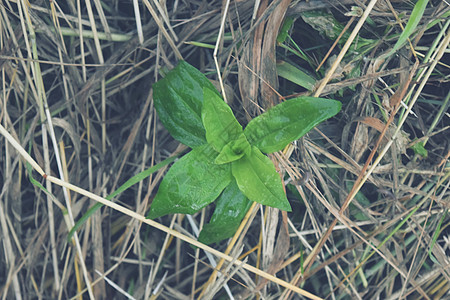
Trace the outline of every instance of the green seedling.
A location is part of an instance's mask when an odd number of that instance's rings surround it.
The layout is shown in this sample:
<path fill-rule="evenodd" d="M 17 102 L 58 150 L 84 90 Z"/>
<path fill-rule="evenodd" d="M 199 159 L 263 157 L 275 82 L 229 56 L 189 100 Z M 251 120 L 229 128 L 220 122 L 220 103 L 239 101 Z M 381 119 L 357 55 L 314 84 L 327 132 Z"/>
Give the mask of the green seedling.
<path fill-rule="evenodd" d="M 147 217 L 152 219 L 172 213 L 192 214 L 216 200 L 216 208 L 212 217 L 201 233 L 199 239 L 205 243 L 217 242 L 233 235 L 249 207 L 252 201 L 291 212 L 291 208 L 284 191 L 281 179 L 272 162 L 264 153 L 268 154 L 281 150 L 291 142 L 297 140 L 319 123 L 337 114 L 341 107 L 341 103 L 334 100 L 310 97 L 302 97 L 289 100 L 277 105 L 250 121 L 244 130 L 235 117 L 230 107 L 223 101 L 218 92 L 204 75 L 186 62 L 182 61 L 168 75 L 153 86 L 154 104 L 161 121 L 174 138 L 193 149 L 174 164 L 162 180 Z"/>
<path fill-rule="evenodd" d="M 420 143 L 417 143 L 412 146 L 411 147 L 415 153 L 423 157 L 423 158 L 427 158 L 428 156 L 428 151 L 425 149 L 424 144 L 423 142 L 418 142 Z"/>

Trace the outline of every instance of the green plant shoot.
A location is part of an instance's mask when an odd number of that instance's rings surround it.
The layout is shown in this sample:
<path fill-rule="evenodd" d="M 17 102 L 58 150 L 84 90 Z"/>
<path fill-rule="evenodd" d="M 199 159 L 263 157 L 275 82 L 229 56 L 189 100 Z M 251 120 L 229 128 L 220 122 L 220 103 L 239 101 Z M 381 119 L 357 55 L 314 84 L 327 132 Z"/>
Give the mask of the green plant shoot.
<path fill-rule="evenodd" d="M 218 242 L 233 235 L 250 206 L 252 201 L 287 211 L 292 211 L 284 191 L 282 181 L 271 160 L 264 154 L 280 151 L 291 142 L 297 140 L 319 123 L 335 115 L 340 111 L 341 103 L 334 100 L 310 97 L 301 97 L 289 100 L 277 105 L 249 122 L 245 129 L 238 122 L 229 106 L 223 100 L 207 78 L 199 71 L 184 61 L 180 61 L 177 67 L 170 71 L 166 77 L 154 84 L 154 104 L 161 121 L 174 138 L 193 149 L 176 162 L 169 170 L 162 181 L 147 216 L 152 219 L 165 215 L 175 213 L 192 214 L 216 200 L 216 208 L 210 221 L 200 233 L 199 240 L 205 243 Z"/>

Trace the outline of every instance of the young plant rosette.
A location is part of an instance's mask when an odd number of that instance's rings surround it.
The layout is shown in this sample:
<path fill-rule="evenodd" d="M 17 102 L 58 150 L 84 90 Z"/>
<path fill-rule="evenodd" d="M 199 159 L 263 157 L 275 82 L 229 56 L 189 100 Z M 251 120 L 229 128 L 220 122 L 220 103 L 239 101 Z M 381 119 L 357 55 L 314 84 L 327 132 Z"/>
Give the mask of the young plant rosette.
<path fill-rule="evenodd" d="M 242 219 L 253 201 L 287 211 L 292 211 L 284 191 L 281 178 L 271 160 L 264 154 L 280 151 L 291 142 L 297 140 L 319 123 L 337 114 L 342 106 L 340 102 L 323 98 L 303 97 L 288 100 L 275 106 L 250 121 L 244 130 L 236 119 L 230 107 L 222 99 L 219 93 L 204 75 L 186 62 L 180 61 L 178 65 L 153 86 L 154 105 L 161 121 L 165 127 L 176 140 L 193 149 L 174 163 L 162 180 L 147 217 L 153 219 L 164 215 L 176 213 L 193 214 L 212 202 L 216 201 L 215 209 L 209 223 L 205 225 L 199 236 L 201 242 L 209 244 L 231 237 L 237 229 Z"/>

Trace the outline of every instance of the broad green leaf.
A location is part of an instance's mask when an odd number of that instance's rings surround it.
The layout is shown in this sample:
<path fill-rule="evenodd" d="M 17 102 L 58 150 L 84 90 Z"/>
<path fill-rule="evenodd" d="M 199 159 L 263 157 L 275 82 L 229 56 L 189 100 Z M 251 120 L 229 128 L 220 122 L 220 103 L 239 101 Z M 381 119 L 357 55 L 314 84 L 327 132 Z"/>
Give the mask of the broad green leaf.
<path fill-rule="evenodd" d="M 231 162 L 242 158 L 245 154 L 249 154 L 251 151 L 251 147 L 243 133 L 237 139 L 230 142 L 223 147 L 220 153 L 217 157 L 215 161 L 216 164 L 222 164 Z"/>
<path fill-rule="evenodd" d="M 224 190 L 215 203 L 216 205 L 214 212 L 209 223 L 205 225 L 200 233 L 198 240 L 203 243 L 208 244 L 219 242 L 225 239 L 232 237 L 240 225 L 240 223 L 250 207 L 252 202 L 245 197 L 239 189 L 234 179 Z"/>
<path fill-rule="evenodd" d="M 214 201 L 231 181 L 230 164 L 222 165 L 213 164 L 217 154 L 210 145 L 206 144 L 196 148 L 184 156 L 171 167 L 161 182 L 159 189 L 153 201 L 147 217 L 153 219 L 168 214 L 179 213 L 188 214 L 192 214 Z"/>
<path fill-rule="evenodd" d="M 239 188 L 245 196 L 247 196 L 250 200 L 286 211 L 291 211 L 290 205 L 286 197 L 282 184 L 280 176 L 277 172 L 271 160 L 255 147 L 252 147 L 250 155 L 246 155 L 240 159 L 231 163 L 232 169 L 232 173 L 236 181 Z"/>
<path fill-rule="evenodd" d="M 184 61 L 180 61 L 178 65 L 173 69 L 162 79 L 153 85 L 153 95 L 155 108 L 158 113 L 160 120 L 173 137 L 182 143 L 192 148 L 206 143 L 205 132 L 201 118 L 201 113 L 203 101 L 203 88 L 205 87 L 214 91 L 215 89 L 211 82 L 198 70 Z"/>
<path fill-rule="evenodd" d="M 316 80 L 312 77 L 296 67 L 284 61 L 282 61 L 277 63 L 277 71 L 278 75 L 294 83 L 311 91 L 313 90 Z"/>
<path fill-rule="evenodd" d="M 250 121 L 244 132 L 250 144 L 255 146 L 265 153 L 270 153 L 282 150 L 288 143 L 298 139 L 305 134 L 315 126 L 321 122 L 337 114 L 341 108 L 341 103 L 337 101 L 322 98 L 308 97 L 301 97 L 289 100 L 275 106 L 259 116 Z"/>
<path fill-rule="evenodd" d="M 203 88 L 203 96 L 202 119 L 204 127 L 206 131 L 206 140 L 217 152 L 221 152 L 223 147 L 230 142 L 237 139 L 242 133 L 242 127 L 236 119 L 231 109 L 221 98 L 216 92 L 207 88 Z"/>

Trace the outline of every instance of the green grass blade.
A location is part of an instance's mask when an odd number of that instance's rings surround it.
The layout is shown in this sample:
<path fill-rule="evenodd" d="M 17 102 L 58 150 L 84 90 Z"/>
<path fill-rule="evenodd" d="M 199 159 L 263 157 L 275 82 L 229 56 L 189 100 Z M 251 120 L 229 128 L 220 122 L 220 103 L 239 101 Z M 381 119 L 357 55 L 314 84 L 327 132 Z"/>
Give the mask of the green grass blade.
<path fill-rule="evenodd" d="M 170 157 L 148 169 L 143 171 L 140 173 L 134 176 L 128 180 L 116 190 L 111 194 L 106 197 L 107 200 L 111 200 L 117 195 L 126 190 L 132 186 L 146 178 L 161 168 L 173 162 L 177 157 L 178 159 L 179 154 Z M 94 212 L 104 205 L 97 202 L 78 220 L 74 226 L 70 231 L 66 240 L 70 241 L 75 231 L 79 229 Z"/>
<path fill-rule="evenodd" d="M 215 45 L 213 45 L 206 43 L 194 41 L 188 41 L 190 42 L 185 42 L 185 44 L 190 44 L 197 47 L 209 49 L 215 49 Z"/>
<path fill-rule="evenodd" d="M 447 215 L 448 210 L 445 210 L 445 211 L 441 218 L 433 236 L 433 238 L 428 251 L 428 254 L 431 260 L 435 263 L 439 265 L 441 264 L 437 261 L 437 260 L 432 254 L 432 250 L 436 242 L 441 231 L 442 224 L 444 220 Z"/>
<path fill-rule="evenodd" d="M 305 88 L 310 91 L 312 91 L 314 87 L 316 80 L 312 77 L 301 70 L 292 65 L 287 62 L 284 62 L 284 61 L 277 64 L 277 69 L 278 75 L 300 86 Z"/>
<path fill-rule="evenodd" d="M 291 16 L 287 16 L 281 28 L 277 37 L 277 42 L 281 44 L 282 43 L 284 43 L 289 35 L 289 31 L 291 28 L 294 22 L 294 18 Z"/>
<path fill-rule="evenodd" d="M 428 0 L 419 0 L 416 4 L 413 10 L 406 26 L 396 43 L 389 53 L 385 56 L 388 56 L 393 55 L 392 54 L 403 46 L 414 31 L 419 23 L 423 15 L 425 10 L 428 3 Z"/>
<path fill-rule="evenodd" d="M 33 175 L 32 177 L 32 173 L 33 167 L 27 162 L 25 163 L 27 172 L 28 173 L 30 182 L 35 186 L 41 190 L 50 197 L 57 206 L 62 210 L 63 214 L 66 214 L 67 212 L 66 208 L 59 203 L 56 199 L 54 195 L 45 188 L 41 183 L 34 179 Z"/>

